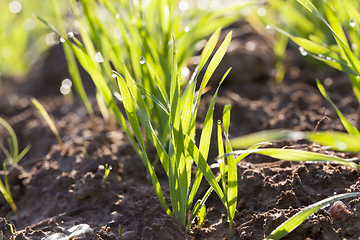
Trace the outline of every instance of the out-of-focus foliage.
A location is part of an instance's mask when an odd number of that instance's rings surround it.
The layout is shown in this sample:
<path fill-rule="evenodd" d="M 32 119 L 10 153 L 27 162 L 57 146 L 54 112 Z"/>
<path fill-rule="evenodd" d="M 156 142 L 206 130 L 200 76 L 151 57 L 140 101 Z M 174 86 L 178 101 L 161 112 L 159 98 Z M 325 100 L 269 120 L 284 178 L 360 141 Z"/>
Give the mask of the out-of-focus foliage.
<path fill-rule="evenodd" d="M 51 19 L 54 18 L 54 11 L 51 1 L 33 0 L 29 1 L 21 0 L 16 1 L 8 0 L 0 0 L 0 7 L 1 11 L 0 18 L 0 79 L 10 76 L 25 74 L 36 60 L 38 59 L 40 54 L 50 45 L 57 43 L 58 39 L 54 34 L 48 35 L 48 29 L 36 20 L 33 16 L 33 14 L 40 15 Z M 67 8 L 63 4 L 60 9 L 63 13 Z"/>

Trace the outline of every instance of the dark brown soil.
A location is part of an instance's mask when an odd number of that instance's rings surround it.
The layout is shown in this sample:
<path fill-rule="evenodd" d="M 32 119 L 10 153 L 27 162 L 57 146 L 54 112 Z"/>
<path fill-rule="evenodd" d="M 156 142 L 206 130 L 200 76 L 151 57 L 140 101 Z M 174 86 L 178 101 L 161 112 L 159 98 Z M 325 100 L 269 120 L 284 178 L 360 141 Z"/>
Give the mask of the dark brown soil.
<path fill-rule="evenodd" d="M 12 166 L 7 172 L 12 194 L 19 211 L 18 215 L 12 212 L 4 198 L 0 195 L 0 228 L 6 240 L 11 238 L 10 223 L 14 228 L 16 239 L 44 239 L 54 233 L 62 233 L 72 226 L 85 223 L 95 230 L 75 239 L 119 239 L 118 226 L 122 227 L 123 239 L 232 239 L 224 208 L 215 193 L 208 198 L 206 217 L 203 227 L 195 234 L 196 226 L 187 234 L 177 220 L 166 215 L 155 194 L 143 164 L 134 152 L 120 128 L 112 129 L 105 123 L 95 105 L 96 118 L 92 122 L 79 100 L 75 97 L 74 103 L 67 105 L 58 91 L 66 69 L 60 45 L 50 52 L 42 66 L 33 69 L 26 81 L 3 80 L 0 104 L 0 116 L 9 122 L 16 132 L 22 149 L 29 143 L 33 144 L 31 150 L 16 166 Z M 215 120 L 220 119 L 224 105 L 229 102 L 232 106 L 230 133 L 233 137 L 267 129 L 286 128 L 300 130 L 326 130 L 345 131 L 331 106 L 325 101 L 316 88 L 315 79 L 326 80 L 326 88 L 337 106 L 356 127 L 359 123 L 358 106 L 347 77 L 328 68 L 324 73 L 324 66 L 307 70 L 307 61 L 290 48 L 288 52 L 287 63 L 289 73 L 281 84 L 276 84 L 271 75 L 274 57 L 271 53 L 271 45 L 245 24 L 236 25 L 234 43 L 219 71 L 224 71 L 232 65 L 232 74 L 222 88 L 216 104 Z M 235 239 L 262 239 L 284 221 L 304 207 L 338 193 L 360 191 L 360 175 L 357 169 L 329 164 L 293 163 L 252 154 L 238 165 L 238 184 L 239 196 L 235 219 L 236 233 Z M 360 239 L 360 199 L 345 199 L 350 212 L 341 220 L 334 219 L 325 208 L 314 214 L 284 239 Z M 65 143 L 66 153 L 62 155 L 53 134 L 28 100 L 33 96 L 37 97 L 54 116 L 56 124 Z M 319 151 L 335 154 L 316 145 L 305 142 L 280 141 L 276 145 L 280 147 L 286 146 L 311 151 Z M 211 98 L 214 88 L 205 94 L 202 102 L 198 124 L 200 128 Z M 113 168 L 104 186 L 100 187 L 106 163 Z M 164 173 L 158 172 L 169 205 L 170 201 Z M 7 131 L 0 127 L 0 139 L 7 148 Z M 213 162 L 217 153 L 215 143 L 210 155 L 209 162 Z M 207 186 L 205 182 L 199 191 L 199 197 L 206 192 Z M 93 92 L 93 84 L 86 84 L 89 92 Z M 0 161 L 6 157 L 0 152 Z"/>

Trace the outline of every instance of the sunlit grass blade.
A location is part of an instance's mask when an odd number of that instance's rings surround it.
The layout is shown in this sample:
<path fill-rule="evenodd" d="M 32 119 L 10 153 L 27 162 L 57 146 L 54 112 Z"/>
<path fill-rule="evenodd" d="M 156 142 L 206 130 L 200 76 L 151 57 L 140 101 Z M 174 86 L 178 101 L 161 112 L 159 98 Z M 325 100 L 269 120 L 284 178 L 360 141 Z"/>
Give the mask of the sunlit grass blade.
<path fill-rule="evenodd" d="M 169 98 L 165 88 L 163 84 L 158 75 L 148 61 L 146 61 L 147 66 L 150 74 L 152 78 L 152 79 L 157 86 L 159 90 L 160 91 L 164 101 L 168 106 L 169 104 Z"/>
<path fill-rule="evenodd" d="M 230 143 L 234 149 L 245 148 L 246 148 L 255 144 L 265 142 L 269 142 L 286 138 L 290 138 L 293 136 L 297 138 L 299 138 L 295 135 L 299 135 L 300 138 L 304 136 L 304 133 L 300 132 L 293 131 L 289 130 L 279 129 L 277 130 L 270 130 L 262 131 L 235 138 L 231 139 Z"/>
<path fill-rule="evenodd" d="M 51 130 L 55 136 L 57 140 L 60 147 L 62 153 L 65 153 L 66 150 L 65 150 L 63 142 L 57 129 L 54 122 L 53 118 L 49 116 L 48 112 L 46 110 L 41 103 L 34 98 L 31 99 L 31 100 L 34 106 L 36 107 L 40 114 L 45 120 L 49 126 Z"/>
<path fill-rule="evenodd" d="M 141 93 L 145 96 L 149 98 L 155 103 L 168 115 L 170 115 L 169 110 L 156 96 L 139 84 L 135 83 Z"/>
<path fill-rule="evenodd" d="M 18 163 L 26 154 L 31 148 L 31 144 L 28 144 L 18 156 L 18 157 L 14 159 L 14 163 Z"/>
<path fill-rule="evenodd" d="M 352 192 L 354 193 L 349 193 L 341 194 L 327 198 L 323 200 L 313 204 L 305 208 L 299 212 L 283 223 L 277 228 L 268 236 L 264 239 L 269 240 L 277 240 L 283 237 L 292 231 L 297 227 L 310 216 L 322 208 L 336 201 L 346 198 L 354 197 L 358 197 L 360 196 L 360 192 Z"/>
<path fill-rule="evenodd" d="M 209 188 L 202 198 L 200 202 L 198 201 L 195 205 L 195 206 L 190 216 L 190 220 L 189 220 L 187 225 L 186 226 L 187 231 L 190 228 L 191 224 L 194 220 L 196 216 L 197 216 L 199 212 L 201 207 L 203 206 L 214 189 L 211 185 Z M 240 155 L 235 159 L 236 164 L 237 164 L 242 160 L 249 155 L 251 154 L 249 153 L 245 153 Z M 257 144 L 247 149 L 249 150 L 256 149 L 261 146 L 263 145 L 261 144 Z M 221 180 L 222 176 L 222 174 L 219 174 L 216 178 L 216 182 L 218 182 Z M 228 170 L 228 167 L 227 165 L 224 172 L 225 174 Z M 220 124 L 219 121 L 218 124 Z M 220 159 L 222 158 L 221 156 Z"/>
<path fill-rule="evenodd" d="M 77 58 L 82 65 L 92 77 L 92 79 L 96 87 L 103 96 L 108 107 L 112 110 L 118 121 L 121 127 L 122 127 L 126 134 L 134 149 L 140 158 L 145 162 L 138 146 L 127 125 L 126 121 L 124 117 L 117 106 L 112 95 L 112 93 L 107 83 L 102 74 L 98 69 L 88 54 L 83 49 L 76 46 L 66 40 L 64 44 L 69 44 L 77 57 Z"/>
<path fill-rule="evenodd" d="M 6 168 L 6 164 L 4 162 L 3 166 L 4 176 L 5 187 L 2 181 L 0 179 L 0 191 L 4 197 L 6 201 L 7 201 L 11 208 L 16 214 L 18 213 L 17 208 L 14 202 L 11 194 L 10 189 L 7 178 Z"/>
<path fill-rule="evenodd" d="M 231 41 L 232 36 L 232 32 L 230 31 L 225 38 L 223 42 L 217 50 L 210 62 L 207 68 L 199 90 L 199 97 L 200 97 L 205 87 L 208 83 L 209 80 L 213 74 L 215 70 L 218 66 L 223 58 L 226 52 Z"/>
<path fill-rule="evenodd" d="M 168 176 L 169 172 L 169 157 L 166 152 L 157 136 L 149 118 L 149 115 L 146 107 L 138 88 L 138 86 L 133 80 L 124 64 L 123 66 L 125 74 L 125 78 L 127 86 L 131 94 L 133 99 L 136 99 L 137 105 L 141 111 L 142 117 L 144 121 L 146 129 L 151 136 L 148 136 L 152 142 L 156 149 L 159 155 L 160 160 Z M 120 74 L 115 71 L 112 72 L 115 74 L 120 78 L 122 78 Z"/>
<path fill-rule="evenodd" d="M 328 132 L 307 132 L 306 134 L 306 138 L 310 140 L 314 141 L 322 145 L 331 147 L 334 150 L 346 152 L 351 152 L 356 153 L 360 152 L 360 137 L 357 135 L 351 135 L 346 133 L 340 132 L 326 131 Z"/>
<path fill-rule="evenodd" d="M 233 151 L 232 153 L 225 154 L 225 156 L 233 154 L 254 153 L 265 155 L 273 158 L 290 161 L 305 162 L 313 162 L 328 163 L 344 165 L 357 168 L 360 168 L 360 165 L 357 164 L 348 160 L 337 157 L 318 153 L 299 150 L 289 149 L 264 148 L 266 149 L 244 150 Z"/>
<path fill-rule="evenodd" d="M 250 146 L 255 142 L 269 142 L 284 139 L 289 139 L 294 141 L 303 139 L 307 139 L 311 141 L 315 141 L 321 145 L 328 146 L 335 150 L 339 151 L 354 152 L 360 152 L 360 137 L 357 135 L 351 135 L 347 133 L 339 132 L 328 131 L 324 132 L 303 132 L 288 130 L 280 130 L 271 130 L 263 131 L 255 133 L 232 139 L 231 141 L 232 147 L 236 149 L 243 148 Z"/>
<path fill-rule="evenodd" d="M 144 143 L 138 119 L 134 105 L 134 99 L 132 98 L 129 90 L 124 79 L 122 77 L 118 77 L 118 82 L 121 93 L 123 100 L 124 107 L 126 112 L 132 129 L 136 138 L 140 145 L 140 148 L 142 152 L 144 160 L 148 170 L 153 183 L 154 189 L 159 200 L 168 215 L 172 215 L 172 214 L 165 201 L 165 199 L 159 182 L 154 169 L 149 160 L 146 152 L 145 143 Z"/>
<path fill-rule="evenodd" d="M 232 232 L 233 236 L 235 236 L 235 232 L 233 224 L 233 221 L 236 209 L 237 201 L 238 190 L 237 167 L 235 157 L 231 155 L 227 157 L 228 165 L 228 175 L 227 198 L 227 202 L 226 207 L 228 208 L 227 213 L 228 211 L 228 219 Z M 226 153 L 229 153 L 233 151 L 228 138 L 228 134 L 230 123 L 230 116 L 231 106 L 227 104 L 224 108 L 223 115 L 223 122 L 226 144 L 225 142 L 226 148 Z"/>
<path fill-rule="evenodd" d="M 198 108 L 200 101 L 201 96 L 204 90 L 216 68 L 217 68 L 224 56 L 230 43 L 232 35 L 232 32 L 229 32 L 226 37 L 222 44 L 220 46 L 215 53 L 208 66 L 206 70 L 200 86 L 200 89 L 198 91 L 198 95 L 193 105 L 193 109 L 190 130 L 190 136 L 191 136 L 196 133 L 195 132 L 195 122 Z M 199 63 L 201 64 L 205 64 L 205 63 L 209 57 L 209 55 L 213 50 L 217 41 L 218 40 L 214 37 L 217 37 L 219 33 L 215 32 L 212 36 L 209 41 L 205 47 L 206 52 L 203 52 L 201 58 L 203 58 L 203 63 Z M 216 30 L 220 32 L 220 29 Z M 197 68 L 200 69 L 202 68 Z"/>
<path fill-rule="evenodd" d="M 214 49 L 217 42 L 220 34 L 221 28 L 218 28 L 212 35 L 209 39 L 202 52 L 200 59 L 198 71 L 200 72 L 202 69 L 204 65 L 209 58 Z"/>
<path fill-rule="evenodd" d="M 316 83 L 317 83 L 318 88 L 321 93 L 325 98 L 333 107 L 340 119 L 343 125 L 349 134 L 354 135 L 360 136 L 360 132 L 353 126 L 349 123 L 345 117 L 341 112 L 331 100 L 327 93 L 325 89 L 318 79 L 317 79 Z"/>
<path fill-rule="evenodd" d="M 217 161 L 219 165 L 219 168 L 221 180 L 221 185 L 224 192 L 225 197 L 227 198 L 227 193 L 226 178 L 225 163 L 225 159 L 223 158 L 219 158 Z M 218 148 L 218 156 L 222 156 L 225 154 L 224 147 L 223 139 L 222 134 L 221 122 L 222 121 L 218 120 L 217 132 Z"/>
<path fill-rule="evenodd" d="M 356 73 L 357 77 L 358 76 L 360 75 L 360 62 L 359 60 L 349 48 L 346 43 L 345 44 L 342 40 L 334 30 L 324 18 L 315 6 L 308 0 L 296 0 L 300 3 L 307 9 L 311 12 L 315 14 L 321 21 L 325 23 L 327 27 L 331 30 L 334 37 L 342 52 L 354 69 Z"/>
<path fill-rule="evenodd" d="M 89 115 L 93 118 L 94 116 L 93 110 L 89 101 L 86 94 L 77 65 L 75 58 L 70 47 L 66 44 L 64 44 L 63 47 L 66 59 L 68 64 L 69 72 L 71 76 L 80 98 L 85 106 L 87 110 Z M 66 33 L 65 29 L 59 9 L 57 0 L 53 0 L 53 2 L 55 13 L 60 30 L 62 36 L 58 36 L 61 37 L 66 37 Z M 43 22 L 47 22 L 44 19 Z M 47 25 L 50 26 L 49 22 Z"/>
<path fill-rule="evenodd" d="M 172 41 L 173 44 L 172 49 L 172 67 L 171 74 L 170 97 L 170 106 L 171 110 L 170 117 L 170 129 L 171 133 L 170 144 L 171 153 L 169 154 L 170 158 L 170 180 L 173 176 L 173 178 L 170 190 L 173 188 L 174 193 L 172 193 L 177 195 L 177 201 L 178 211 L 180 223 L 185 226 L 187 217 L 186 215 L 188 190 L 188 183 L 191 179 L 188 179 L 188 172 L 187 168 L 191 167 L 185 160 L 185 154 L 183 134 L 183 130 L 181 120 L 180 97 L 181 93 L 180 88 L 180 76 L 177 69 L 177 60 L 175 40 L 173 36 Z M 174 207 L 174 203 L 172 198 L 173 207 Z M 176 212 L 174 211 L 174 212 L 176 216 Z"/>
<path fill-rule="evenodd" d="M 293 41 L 297 44 L 304 50 L 301 51 L 309 52 L 311 56 L 325 63 L 334 68 L 352 75 L 357 75 L 356 71 L 353 67 L 348 65 L 347 60 L 340 57 L 337 53 L 326 47 L 316 42 L 303 38 L 294 36 L 283 30 L 276 27 L 273 27 L 274 29 L 290 38 Z"/>
<path fill-rule="evenodd" d="M 215 93 L 214 94 L 206 115 L 203 128 L 200 139 L 199 148 L 200 152 L 204 158 L 205 159 L 207 159 L 209 151 L 213 125 L 213 120 L 214 110 L 215 104 L 219 89 L 221 85 L 230 71 L 231 69 L 230 67 L 224 75 L 221 81 L 220 81 Z M 188 208 L 192 203 L 194 198 L 200 185 L 203 175 L 202 171 L 198 168 L 196 173 L 194 182 L 192 190 L 189 198 L 188 199 Z"/>
<path fill-rule="evenodd" d="M 204 176 L 217 194 L 221 200 L 222 202 L 226 202 L 223 191 L 221 189 L 215 177 L 206 161 L 195 144 L 192 139 L 190 139 L 188 135 L 185 134 L 184 137 L 186 149 L 193 159 L 202 172 Z"/>

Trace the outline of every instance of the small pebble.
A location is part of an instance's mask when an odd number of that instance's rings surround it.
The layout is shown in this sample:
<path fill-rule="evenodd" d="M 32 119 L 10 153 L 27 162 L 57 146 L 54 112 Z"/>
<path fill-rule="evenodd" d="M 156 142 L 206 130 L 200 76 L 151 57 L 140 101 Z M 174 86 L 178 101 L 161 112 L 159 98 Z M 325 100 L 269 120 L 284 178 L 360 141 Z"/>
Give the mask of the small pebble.
<path fill-rule="evenodd" d="M 341 219 L 347 214 L 349 213 L 347 206 L 341 201 L 336 201 L 330 208 L 328 211 L 331 215 L 333 217 L 336 219 L 340 220 Z"/>

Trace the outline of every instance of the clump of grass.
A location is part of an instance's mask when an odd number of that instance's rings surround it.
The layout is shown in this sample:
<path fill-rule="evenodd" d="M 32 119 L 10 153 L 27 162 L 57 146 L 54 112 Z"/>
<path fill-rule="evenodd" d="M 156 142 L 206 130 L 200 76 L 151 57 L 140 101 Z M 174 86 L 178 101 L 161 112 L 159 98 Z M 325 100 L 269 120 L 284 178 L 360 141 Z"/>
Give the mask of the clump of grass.
<path fill-rule="evenodd" d="M 7 129 L 10 134 L 10 138 L 8 142 L 9 144 L 9 151 L 8 151 L 1 142 L 0 147 L 0 148 L 4 153 L 6 156 L 6 160 L 3 164 L 4 178 L 4 184 L 0 179 L 0 191 L 10 206 L 13 211 L 17 214 L 17 208 L 13 200 L 8 182 L 6 173 L 7 171 L 7 165 L 11 165 L 16 164 L 24 157 L 26 153 L 30 150 L 31 146 L 30 144 L 26 146 L 26 147 L 19 155 L 19 150 L 18 141 L 15 133 L 11 126 L 2 118 L 0 118 L 0 124 L 1 124 Z"/>
<path fill-rule="evenodd" d="M 204 175 L 221 199 L 225 205 L 228 203 L 223 192 L 217 182 L 206 161 L 209 151 L 211 134 L 213 122 L 213 112 L 218 90 L 217 88 L 207 113 L 199 144 L 199 148 L 194 144 L 195 128 L 195 122 L 201 94 L 215 69 L 223 57 L 230 42 L 231 36 L 230 32 L 213 57 L 202 81 L 198 95 L 195 95 L 196 77 L 185 89 L 182 96 L 180 90 L 180 77 L 177 67 L 177 56 L 174 38 L 172 46 L 173 60 L 171 74 L 170 95 L 167 95 L 161 85 L 158 85 L 158 91 L 164 93 L 162 101 L 158 99 L 150 93 L 146 96 L 153 99 L 155 104 L 163 105 L 161 107 L 168 116 L 169 120 L 169 129 L 170 135 L 168 141 L 168 151 L 165 146 L 159 139 L 159 134 L 156 133 L 149 118 L 149 108 L 145 103 L 141 96 L 144 90 L 142 86 L 135 83 L 124 65 L 126 75 L 123 77 L 117 72 L 119 87 L 126 113 L 135 136 L 140 145 L 141 151 L 154 186 L 155 191 L 166 212 L 170 215 L 178 218 L 181 224 L 188 230 L 197 214 L 191 214 L 191 208 L 202 178 Z M 172 210 L 167 205 L 153 166 L 150 161 L 146 146 L 141 131 L 141 123 L 143 123 L 146 131 L 152 138 L 151 142 L 155 147 L 158 153 L 159 158 L 168 176 Z M 202 61 L 198 71 L 204 66 L 215 46 L 220 31 L 218 29 L 210 39 L 202 54 Z M 197 164 L 197 172 L 193 183 L 191 186 L 191 170 L 192 160 Z M 229 71 L 228 69 L 218 86 L 220 86 Z M 203 205 L 194 207 L 200 209 Z"/>
<path fill-rule="evenodd" d="M 36 107 L 40 114 L 45 120 L 49 126 L 51 130 L 55 136 L 57 140 L 60 147 L 62 153 L 64 153 L 66 152 L 63 142 L 57 129 L 54 122 L 53 117 L 50 116 L 42 104 L 34 98 L 31 99 L 31 100 L 34 106 Z"/>

